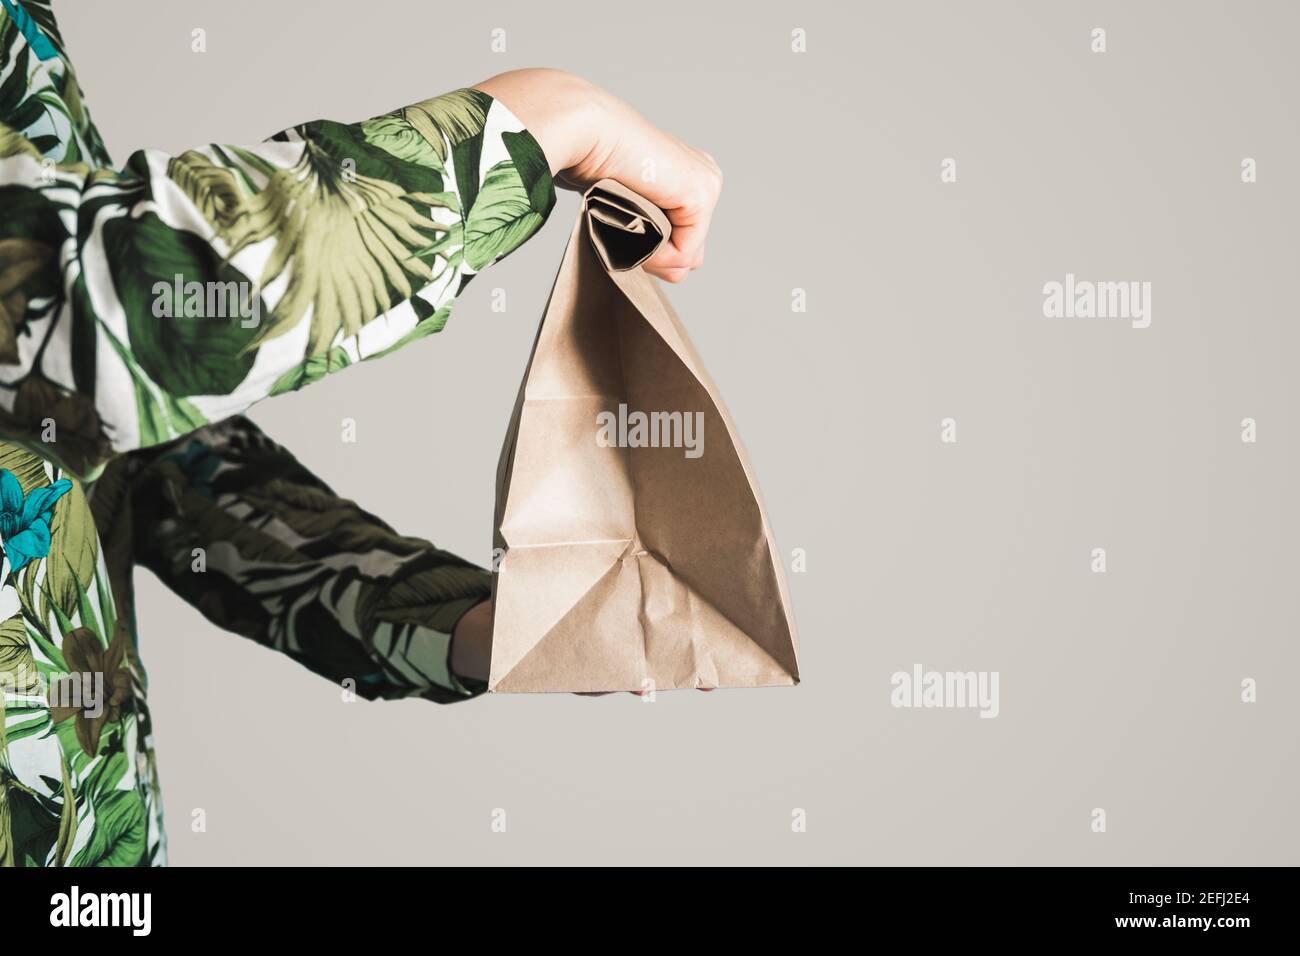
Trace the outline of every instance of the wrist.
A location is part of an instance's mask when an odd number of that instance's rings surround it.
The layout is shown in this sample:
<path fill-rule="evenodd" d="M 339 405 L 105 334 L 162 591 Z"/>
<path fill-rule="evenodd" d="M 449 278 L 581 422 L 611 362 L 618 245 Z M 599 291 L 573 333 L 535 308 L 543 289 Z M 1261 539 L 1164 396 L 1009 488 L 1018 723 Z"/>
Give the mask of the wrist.
<path fill-rule="evenodd" d="M 599 87 L 573 74 L 551 68 L 529 68 L 500 74 L 476 85 L 478 89 L 499 100 L 517 116 L 538 143 L 547 159 L 553 177 L 582 165 L 599 149 L 599 131 L 606 125 L 602 119 L 609 113 L 612 97 Z"/>

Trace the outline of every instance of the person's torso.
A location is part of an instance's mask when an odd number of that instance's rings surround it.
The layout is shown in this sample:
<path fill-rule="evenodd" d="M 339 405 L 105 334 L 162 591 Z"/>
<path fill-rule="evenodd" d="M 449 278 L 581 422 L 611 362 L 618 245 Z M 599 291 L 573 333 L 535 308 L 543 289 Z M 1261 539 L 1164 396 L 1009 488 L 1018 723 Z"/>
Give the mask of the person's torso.
<path fill-rule="evenodd" d="M 0 414 L 23 424 L 24 446 L 0 441 L 0 866 L 161 864 L 165 854 L 144 676 L 137 651 L 130 583 L 131 533 L 123 469 L 111 469 L 88 490 L 38 452 L 61 437 L 42 413 L 43 393 L 6 374 L 0 355 Z M 30 0 L 0 0 L 0 158 L 24 153 L 43 164 L 106 166 L 109 158 L 86 111 L 47 3 Z M 6 238 L 0 225 L 0 351 L 29 347 L 28 327 L 57 313 L 48 303 L 19 289 L 34 268 L 56 268 L 58 251 L 26 239 Z"/>

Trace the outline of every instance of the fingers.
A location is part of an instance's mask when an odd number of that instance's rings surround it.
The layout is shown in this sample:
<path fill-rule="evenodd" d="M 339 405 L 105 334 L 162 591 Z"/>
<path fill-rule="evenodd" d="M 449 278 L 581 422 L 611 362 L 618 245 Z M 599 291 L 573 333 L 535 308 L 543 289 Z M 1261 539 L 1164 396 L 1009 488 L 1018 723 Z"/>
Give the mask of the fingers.
<path fill-rule="evenodd" d="M 669 282 L 679 282 L 703 265 L 705 244 L 715 209 L 719 201 L 723 182 L 721 170 L 712 155 L 673 139 L 670 149 L 674 160 L 660 169 L 664 188 L 647 190 L 648 197 L 658 201 L 672 227 L 671 238 L 643 266 L 647 272 Z"/>
<path fill-rule="evenodd" d="M 643 266 L 647 272 L 669 282 L 680 282 L 694 270 L 702 267 L 705 257 L 705 244 L 714 211 L 720 196 L 722 180 L 714 165 L 701 163 L 700 169 L 695 174 L 696 184 L 680 205 L 664 209 L 672 228 L 670 241 L 662 246 Z"/>
<path fill-rule="evenodd" d="M 687 268 L 670 268 L 654 267 L 647 263 L 645 269 L 648 273 L 657 277 L 664 281 L 675 284 L 681 282 L 688 277 L 692 270 Z"/>

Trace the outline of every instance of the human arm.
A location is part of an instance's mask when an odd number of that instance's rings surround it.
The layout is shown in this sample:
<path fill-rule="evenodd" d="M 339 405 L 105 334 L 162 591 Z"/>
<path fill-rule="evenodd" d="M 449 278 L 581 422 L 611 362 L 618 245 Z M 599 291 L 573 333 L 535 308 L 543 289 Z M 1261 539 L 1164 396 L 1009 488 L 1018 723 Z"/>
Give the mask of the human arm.
<path fill-rule="evenodd" d="M 336 493 L 246 418 L 238 417 L 203 428 L 165 447 L 132 453 L 111 463 L 97 492 L 109 490 L 107 483 L 127 483 L 133 558 L 216 625 L 293 658 L 311 670 L 367 699 L 419 697 L 445 703 L 465 699 L 485 690 L 486 672 L 456 668 L 452 642 L 459 622 L 483 606 L 491 591 L 491 574 L 421 538 L 399 534 L 379 518 Z"/>
<path fill-rule="evenodd" d="M 668 210 L 675 236 L 646 267 L 674 281 L 702 261 L 702 240 L 721 182 L 711 158 L 660 132 L 611 95 L 560 70 L 518 70 L 357 124 L 318 121 L 295 126 L 254 147 L 209 146 L 169 156 L 155 150 L 137 150 L 121 169 L 110 169 L 47 9 L 35 23 L 0 14 L 0 181 L 0 437 L 54 459 L 82 478 L 94 478 L 113 454 L 159 444 L 361 360 L 374 358 L 441 329 L 466 282 L 540 229 L 553 203 L 552 172 L 576 187 L 606 176 L 626 182 Z M 503 100 L 516 104 L 536 127 L 536 138 Z M 646 180 L 647 161 L 658 173 Z"/>

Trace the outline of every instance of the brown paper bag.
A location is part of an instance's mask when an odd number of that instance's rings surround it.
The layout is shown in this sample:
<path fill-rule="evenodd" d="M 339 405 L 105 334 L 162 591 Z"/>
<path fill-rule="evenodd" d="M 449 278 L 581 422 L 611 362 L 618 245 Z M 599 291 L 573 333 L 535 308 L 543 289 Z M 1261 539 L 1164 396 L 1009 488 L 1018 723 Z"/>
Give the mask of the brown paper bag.
<path fill-rule="evenodd" d="M 493 642 L 489 689 L 498 692 L 578 692 L 793 684 L 798 682 L 796 638 L 784 576 L 752 475 L 730 417 L 659 284 L 639 267 L 670 233 L 662 211 L 616 182 L 604 180 L 588 189 L 534 345 L 500 459 L 497 479 Z"/>

